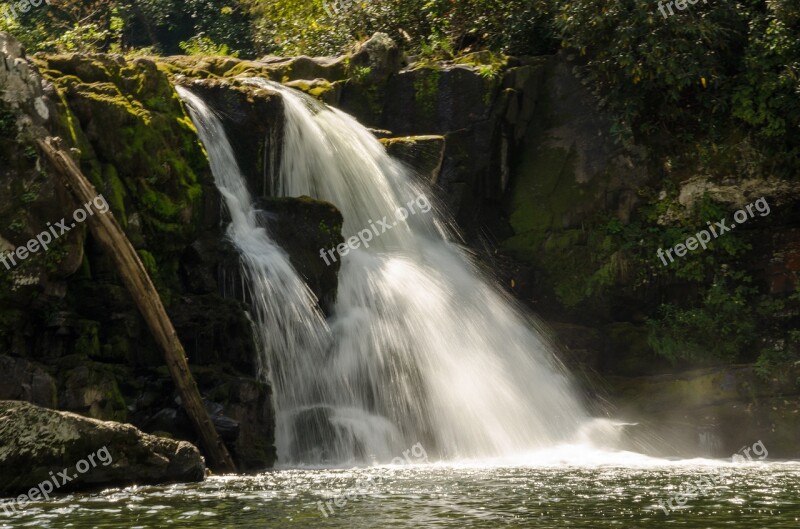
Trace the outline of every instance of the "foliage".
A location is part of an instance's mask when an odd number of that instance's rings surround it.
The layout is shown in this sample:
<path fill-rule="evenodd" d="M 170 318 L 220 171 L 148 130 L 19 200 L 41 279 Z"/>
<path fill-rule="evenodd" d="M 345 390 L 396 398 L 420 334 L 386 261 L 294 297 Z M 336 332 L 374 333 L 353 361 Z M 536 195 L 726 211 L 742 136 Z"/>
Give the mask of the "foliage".
<path fill-rule="evenodd" d="M 577 50 L 585 59 L 585 75 L 606 107 L 611 110 L 617 121 L 615 132 L 622 144 L 633 141 L 684 151 L 701 138 L 710 142 L 725 141 L 732 135 L 754 136 L 762 149 L 780 157 L 780 163 L 761 168 L 791 174 L 798 168 L 798 130 L 800 126 L 798 79 L 800 73 L 799 8 L 794 0 L 748 0 L 734 4 L 725 2 L 698 3 L 665 19 L 653 4 L 623 0 L 604 2 L 593 0 L 557 1 L 556 20 L 564 47 Z"/>
<path fill-rule="evenodd" d="M 203 34 L 199 34 L 192 37 L 187 41 L 179 44 L 180 48 L 188 55 L 220 55 L 238 57 L 238 52 L 231 53 L 227 45 L 214 43 L 211 39 Z"/>
<path fill-rule="evenodd" d="M 549 14 L 546 0 L 459 0 L 324 0 L 303 1 L 293 0 L 254 0 L 252 10 L 256 25 L 257 47 L 263 53 L 302 54 L 329 54 L 339 52 L 354 42 L 365 38 L 377 31 L 385 32 L 412 52 L 429 56 L 444 56 L 488 48 L 514 53 L 542 53 L 552 48 L 553 36 L 546 21 Z"/>
<path fill-rule="evenodd" d="M 759 374 L 767 377 L 775 367 L 786 362 L 800 360 L 800 329 L 800 290 L 790 296 L 783 298 L 772 297 L 759 293 L 746 273 L 731 271 L 725 266 L 696 306 L 685 308 L 672 304 L 661 305 L 659 317 L 648 320 L 650 330 L 649 343 L 656 353 L 675 363 L 682 361 L 690 361 L 702 363 L 755 361 Z"/>
<path fill-rule="evenodd" d="M 748 299 L 757 292 L 750 284 L 750 278 L 740 272 L 733 272 L 723 268 L 705 293 L 697 306 L 684 309 L 672 304 L 662 305 L 659 318 L 649 320 L 650 332 L 649 343 L 657 353 L 674 362 L 681 360 L 703 361 L 722 360 L 729 362 L 738 360 L 741 352 L 752 348 L 757 324 L 754 311 Z"/>
<path fill-rule="evenodd" d="M 766 3 L 766 12 L 761 16 L 751 20 L 749 30 L 749 42 L 744 59 L 745 68 L 733 92 L 732 103 L 733 115 L 752 127 L 761 141 L 772 148 L 770 152 L 775 167 L 783 166 L 796 167 L 796 161 L 800 155 L 800 6 L 792 0 L 774 0 Z"/>
<path fill-rule="evenodd" d="M 229 48 L 231 53 L 251 54 L 253 50 L 251 31 L 252 27 L 249 11 L 250 1 L 230 0 L 61 0 L 45 4 L 13 18 L 0 17 L 0 31 L 9 31 L 24 44 L 29 51 L 80 52 L 102 51 L 120 53 L 147 46 L 164 53 L 180 53 L 180 42 L 190 42 L 193 37 L 204 37 Z"/>

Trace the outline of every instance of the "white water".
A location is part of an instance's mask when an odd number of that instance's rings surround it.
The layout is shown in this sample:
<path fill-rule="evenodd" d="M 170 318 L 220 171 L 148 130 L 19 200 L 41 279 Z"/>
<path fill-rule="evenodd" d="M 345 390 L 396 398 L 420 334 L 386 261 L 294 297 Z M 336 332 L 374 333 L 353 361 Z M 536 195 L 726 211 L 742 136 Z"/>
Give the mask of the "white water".
<path fill-rule="evenodd" d="M 360 248 L 343 257 L 337 301 L 329 323 L 320 315 L 316 299 L 262 226 L 222 124 L 201 99 L 178 86 L 209 155 L 212 171 L 233 220 L 227 232 L 241 253 L 244 283 L 251 302 L 261 351 L 260 363 L 273 386 L 277 421 L 276 442 L 280 464 L 345 464 L 355 462 L 388 462 L 419 444 L 432 459 L 513 457 L 562 445 L 569 450 L 591 447 L 595 439 L 607 440 L 620 433 L 609 422 L 588 418 L 536 321 L 520 313 L 509 299 L 483 277 L 466 252 L 450 240 L 444 219 L 431 206 L 430 193 L 415 183 L 409 170 L 389 157 L 381 144 L 352 118 L 282 86 L 252 78 L 252 82 L 280 92 L 285 102 L 286 122 L 280 174 L 272 176 L 273 194 L 288 196 L 308 195 L 335 203 L 344 214 L 344 238 L 373 229 L 369 248 Z M 415 211 L 404 220 L 394 213 L 402 206 L 410 211 L 412 203 Z"/>
<path fill-rule="evenodd" d="M 320 368 L 325 362 L 325 354 L 331 341 L 330 329 L 318 309 L 316 298 L 293 268 L 286 253 L 271 241 L 265 229 L 257 224 L 257 211 L 220 120 L 201 99 L 185 88 L 178 86 L 176 90 L 187 105 L 201 141 L 207 150 L 215 182 L 223 197 L 232 220 L 228 228 L 228 236 L 240 251 L 242 267 L 243 286 L 251 303 L 257 339 L 262 353 L 259 358 L 261 368 L 276 390 L 273 397 L 276 410 L 312 409 L 320 400 L 326 401 L 325 384 L 318 383 L 318 375 L 325 375 Z M 278 417 L 277 434 L 293 439 L 292 424 L 280 422 L 283 415 Z M 277 439 L 278 446 L 286 446 L 289 440 Z M 303 380 L 303 384 L 297 384 L 297 380 Z"/>
<path fill-rule="evenodd" d="M 506 296 L 484 278 L 466 252 L 451 240 L 445 219 L 433 209 L 425 212 L 431 193 L 415 183 L 409 170 L 388 156 L 374 136 L 349 116 L 293 90 L 256 78 L 249 82 L 281 92 L 285 102 L 286 121 L 280 174 L 270 175 L 275 196 L 307 195 L 334 203 L 343 213 L 345 239 L 370 229 L 385 217 L 392 228 L 342 259 L 338 297 L 330 323 L 333 345 L 318 370 L 324 372 L 325 399 L 317 402 L 321 420 L 328 419 L 333 426 L 324 435 L 324 456 L 336 461 L 373 457 L 379 460 L 395 457 L 418 442 L 439 458 L 475 458 L 527 453 L 563 443 L 591 441 L 591 432 L 606 433 L 589 420 L 536 321 L 520 313 Z M 295 450 L 299 440 L 285 437 L 279 451 L 283 462 L 319 463 L 314 454 Z M 286 382 L 297 394 L 309 396 L 319 390 L 320 381 L 310 372 L 293 371 L 301 377 Z M 400 222 L 394 212 L 413 202 L 416 213 Z M 280 415 L 288 418 L 304 410 L 281 407 Z M 275 357 L 267 362 L 281 364 L 286 359 Z"/>

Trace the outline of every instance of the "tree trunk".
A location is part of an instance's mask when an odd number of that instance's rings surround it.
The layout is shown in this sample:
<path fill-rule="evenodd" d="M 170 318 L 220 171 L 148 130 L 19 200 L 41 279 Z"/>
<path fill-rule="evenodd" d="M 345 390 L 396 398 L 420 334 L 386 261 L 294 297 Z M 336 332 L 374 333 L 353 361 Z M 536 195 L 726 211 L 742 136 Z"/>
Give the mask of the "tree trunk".
<path fill-rule="evenodd" d="M 236 467 L 224 444 L 219 437 L 201 398 L 196 384 L 191 374 L 183 347 L 167 314 L 159 295 L 138 255 L 112 213 L 108 211 L 104 214 L 96 213 L 87 217 L 86 221 L 94 237 L 106 253 L 112 257 L 119 274 L 147 323 L 154 338 L 163 351 L 168 368 L 182 400 L 182 404 L 201 439 L 206 452 L 211 460 L 211 466 L 215 471 L 235 473 Z M 81 207 L 98 197 L 98 193 L 69 155 L 62 151 L 58 145 L 58 139 L 48 138 L 48 141 L 36 140 L 40 147 L 57 170 L 62 181 Z"/>

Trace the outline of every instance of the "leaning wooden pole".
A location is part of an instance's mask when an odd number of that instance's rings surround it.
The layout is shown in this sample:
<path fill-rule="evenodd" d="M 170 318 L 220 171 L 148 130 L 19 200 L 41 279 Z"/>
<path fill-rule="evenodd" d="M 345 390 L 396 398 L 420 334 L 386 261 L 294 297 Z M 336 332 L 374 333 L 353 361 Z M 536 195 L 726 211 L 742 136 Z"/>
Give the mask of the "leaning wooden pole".
<path fill-rule="evenodd" d="M 183 406 L 201 439 L 215 471 L 235 473 L 236 467 L 227 449 L 221 440 L 202 401 L 198 388 L 191 374 L 183 347 L 164 307 L 159 295 L 138 255 L 112 213 L 90 215 L 86 221 L 92 234 L 99 244 L 113 259 L 119 274 L 147 323 L 154 338 L 163 351 L 168 368 L 180 395 Z M 86 204 L 98 197 L 98 193 L 69 155 L 59 148 L 57 139 L 48 138 L 47 141 L 37 140 L 39 146 L 56 169 L 63 183 L 79 204 Z"/>

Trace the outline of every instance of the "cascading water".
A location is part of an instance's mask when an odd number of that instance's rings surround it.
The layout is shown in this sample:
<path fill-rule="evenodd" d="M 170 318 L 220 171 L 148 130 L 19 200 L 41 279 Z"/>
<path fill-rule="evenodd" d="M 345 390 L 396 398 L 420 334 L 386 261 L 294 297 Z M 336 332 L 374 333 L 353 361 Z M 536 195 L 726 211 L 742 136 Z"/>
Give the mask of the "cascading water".
<path fill-rule="evenodd" d="M 278 393 L 290 390 L 304 406 L 278 408 L 287 425 L 294 423 L 294 438 L 282 438 L 289 446 L 278 447 L 284 462 L 321 462 L 316 455 L 332 461 L 367 458 L 386 459 L 419 442 L 442 458 L 488 457 L 525 452 L 573 440 L 585 433 L 589 421 L 536 322 L 522 315 L 508 298 L 485 280 L 467 254 L 449 239 L 446 225 L 406 167 L 391 158 L 372 134 L 351 117 L 305 95 L 263 79 L 249 79 L 251 83 L 280 92 L 283 97 L 286 117 L 281 170 L 272 177 L 273 193 L 280 196 L 307 195 L 334 203 L 343 213 L 345 239 L 373 230 L 374 240 L 342 257 L 338 297 L 330 323 L 332 347 L 324 353 L 304 351 L 315 362 L 304 364 L 310 371 L 292 370 L 297 379 L 280 381 L 289 387 L 277 389 Z M 321 431 L 303 430 L 301 415 L 309 412 L 308 404 L 321 394 L 310 430 L 323 426 Z M 304 435 L 321 441 L 323 451 L 313 454 L 296 449 Z M 286 349 L 271 351 L 270 365 L 284 365 Z M 394 214 L 400 207 L 410 210 L 413 203 L 417 207 L 405 220 Z M 337 258 L 335 253 L 327 253 L 325 259 Z"/>
<path fill-rule="evenodd" d="M 310 409 L 320 401 L 330 400 L 325 391 L 326 385 L 315 382 L 322 373 L 318 368 L 325 363 L 325 354 L 331 341 L 330 331 L 317 306 L 314 295 L 293 268 L 286 253 L 271 241 L 265 229 L 258 224 L 258 214 L 221 122 L 201 99 L 185 88 L 178 86 L 176 90 L 187 105 L 201 141 L 206 148 L 215 182 L 223 197 L 232 221 L 228 229 L 228 235 L 240 252 L 244 287 L 252 306 L 257 338 L 263 353 L 260 357 L 260 367 L 275 388 L 274 403 L 277 410 Z M 293 425 L 282 422 L 287 414 L 279 414 L 278 418 L 276 443 L 279 448 L 289 446 L 295 436 L 292 432 Z M 279 451 L 279 457 L 287 456 Z"/>

